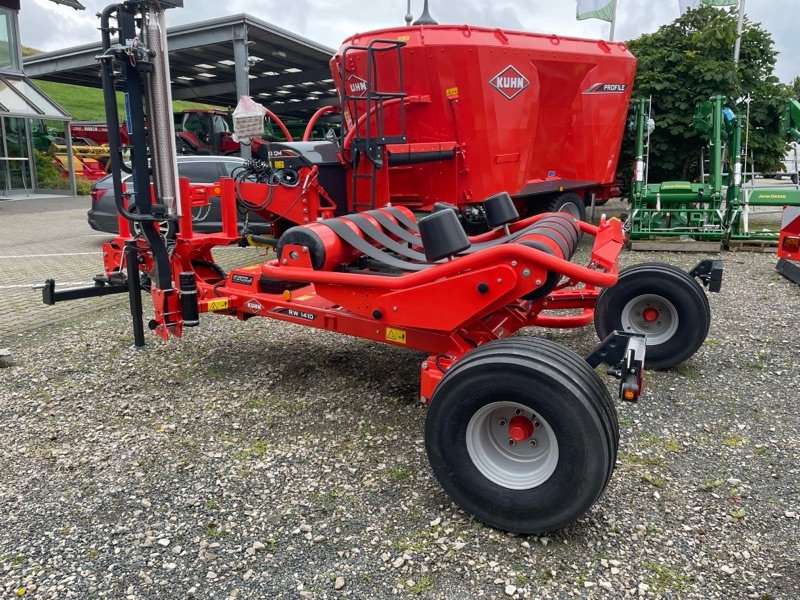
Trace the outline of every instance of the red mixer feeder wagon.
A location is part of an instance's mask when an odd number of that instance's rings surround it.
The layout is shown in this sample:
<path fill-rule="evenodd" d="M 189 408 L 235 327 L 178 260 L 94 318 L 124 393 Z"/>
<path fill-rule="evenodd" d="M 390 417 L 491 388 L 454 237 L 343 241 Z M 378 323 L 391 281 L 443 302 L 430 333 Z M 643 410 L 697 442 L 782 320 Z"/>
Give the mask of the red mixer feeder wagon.
<path fill-rule="evenodd" d="M 347 40 L 331 62 L 333 76 L 341 93 L 344 125 L 350 136 L 345 138 L 344 151 L 366 151 L 389 165 L 384 177 L 377 179 L 377 203 L 388 201 L 416 209 L 429 209 L 436 200 L 453 202 L 462 211 L 468 223 L 482 218 L 481 200 L 501 189 L 508 191 L 523 216 L 546 210 L 566 210 L 580 219 L 592 194 L 599 200 L 606 200 L 614 187 L 616 168 L 636 62 L 622 43 L 463 26 L 430 26 L 388 29 L 356 35 Z M 366 191 L 360 188 L 354 193 L 359 207 Z M 371 165 L 361 163 L 358 171 L 368 175 Z M 383 114 L 379 122 L 366 116 L 367 112 Z M 357 182 L 362 188 L 372 185 L 365 177 Z M 385 152 L 376 148 L 380 141 L 385 142 Z M 359 131 L 361 144 L 352 142 Z"/>
<path fill-rule="evenodd" d="M 342 141 L 273 143 L 269 162 L 249 161 L 241 174 L 209 186 L 193 186 L 171 171 L 174 137 L 168 116 L 144 125 L 147 102 L 169 102 L 167 55 L 151 30 L 163 26 L 163 9 L 183 2 L 130 0 L 107 8 L 101 18 L 104 53 L 101 59 L 120 234 L 102 247 L 105 269 L 91 288 L 56 290 L 52 279 L 45 284 L 44 302 L 125 292 L 130 295 L 136 346 L 144 345 L 141 292 L 147 289 L 154 304 L 150 328 L 165 339 L 200 323 L 202 314 L 271 318 L 427 352 L 420 370 L 420 397 L 429 407 L 425 430 L 426 446 L 434 473 L 455 502 L 487 524 L 510 531 L 538 534 L 574 523 L 599 498 L 614 469 L 619 435 L 615 409 L 608 388 L 594 368 L 604 362 L 618 380 L 621 399 L 639 398 L 646 352 L 649 367 L 668 368 L 689 358 L 704 341 L 711 317 L 703 285 L 719 291 L 723 267 L 719 261 L 704 260 L 690 273 L 656 262 L 618 270 L 618 255 L 625 241 L 620 220 L 602 218 L 597 226 L 576 219 L 572 211 L 537 213 L 532 198 L 563 198 L 564 190 L 591 190 L 612 181 L 635 61 L 622 44 L 478 28 L 421 25 L 357 35 L 347 41 L 330 63 L 340 94 L 344 134 Z M 114 95 L 117 78 L 123 78 L 130 97 L 135 193 L 125 193 L 119 175 L 118 117 Z M 528 327 L 578 327 L 593 323 L 602 342 L 585 358 L 551 341 L 516 333 Z M 213 259 L 215 246 L 262 245 L 274 248 L 274 258 L 225 272 Z M 192 210 L 219 194 L 223 231 L 202 234 L 192 231 Z M 256 212 L 273 224 L 273 237 L 251 235 L 236 223 L 239 209 Z M 481 213 L 487 232 L 467 235 L 463 212 Z M 177 220 L 177 236 L 166 241 L 156 227 L 164 218 Z M 593 239 L 584 265 L 571 261 L 582 239 Z M 111 19 L 117 20 L 121 39 L 139 42 L 121 46 L 110 43 Z M 132 237 L 130 223 L 139 222 L 142 235 Z M 410 208 L 431 210 L 420 220 Z"/>

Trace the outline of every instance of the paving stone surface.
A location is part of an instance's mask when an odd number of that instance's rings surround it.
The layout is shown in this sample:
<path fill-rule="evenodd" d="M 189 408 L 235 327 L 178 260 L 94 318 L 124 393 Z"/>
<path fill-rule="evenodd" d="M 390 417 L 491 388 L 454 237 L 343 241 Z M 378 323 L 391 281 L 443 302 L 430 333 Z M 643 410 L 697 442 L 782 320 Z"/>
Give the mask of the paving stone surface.
<path fill-rule="evenodd" d="M 67 322 L 78 316 L 95 311 L 101 311 L 111 308 L 123 311 L 127 310 L 127 295 L 118 295 L 61 302 L 53 306 L 43 305 L 41 291 L 32 287 L 50 278 L 55 279 L 58 289 L 80 285 L 91 285 L 93 276 L 102 272 L 101 244 L 114 236 L 95 231 L 88 225 L 86 214 L 92 200 L 86 196 L 42 198 L 0 202 L 0 348 L 8 346 L 12 337 L 50 324 Z M 235 262 L 248 262 L 257 258 L 258 250 L 243 250 L 239 248 L 222 248 L 215 253 L 221 265 L 229 267 Z"/>

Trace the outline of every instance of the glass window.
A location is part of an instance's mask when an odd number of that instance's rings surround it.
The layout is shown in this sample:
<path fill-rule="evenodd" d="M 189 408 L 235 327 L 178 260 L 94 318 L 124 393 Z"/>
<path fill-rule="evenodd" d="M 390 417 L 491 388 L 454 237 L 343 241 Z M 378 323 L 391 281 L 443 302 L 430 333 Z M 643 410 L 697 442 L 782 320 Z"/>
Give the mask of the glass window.
<path fill-rule="evenodd" d="M 227 160 L 222 163 L 223 171 L 223 175 L 229 177 L 242 168 L 244 161 L 235 160 Z"/>
<path fill-rule="evenodd" d="M 9 112 L 14 113 L 37 115 L 39 114 L 20 96 L 4 80 L 0 79 L 0 102 Z"/>
<path fill-rule="evenodd" d="M 36 187 L 41 189 L 66 191 L 70 189 L 68 158 L 65 149 L 66 123 L 59 121 L 42 121 L 35 118 L 29 121 L 32 136 Z M 53 146 L 51 142 L 62 147 Z"/>
<path fill-rule="evenodd" d="M 4 130 L 7 153 L 3 160 L 7 165 L 10 187 L 19 189 L 31 187 L 31 182 L 29 166 L 30 160 L 28 153 L 28 130 L 26 118 L 8 117 L 4 119 Z"/>
<path fill-rule="evenodd" d="M 230 130 L 227 123 L 224 117 L 220 115 L 213 115 L 213 129 L 214 133 L 219 133 L 231 131 Z"/>
<path fill-rule="evenodd" d="M 8 77 L 5 79 L 22 95 L 30 102 L 36 106 L 43 114 L 50 116 L 68 116 L 64 112 L 57 107 L 48 99 L 33 85 L 28 81 L 24 79 L 19 79 Z"/>
<path fill-rule="evenodd" d="M 17 38 L 15 29 L 16 25 L 15 11 L 5 8 L 0 8 L 0 69 L 20 70 L 18 51 Z"/>
<path fill-rule="evenodd" d="M 215 183 L 219 178 L 219 171 L 217 162 L 203 162 L 193 161 L 191 162 L 178 162 L 178 169 L 179 177 L 187 177 L 191 183 Z"/>

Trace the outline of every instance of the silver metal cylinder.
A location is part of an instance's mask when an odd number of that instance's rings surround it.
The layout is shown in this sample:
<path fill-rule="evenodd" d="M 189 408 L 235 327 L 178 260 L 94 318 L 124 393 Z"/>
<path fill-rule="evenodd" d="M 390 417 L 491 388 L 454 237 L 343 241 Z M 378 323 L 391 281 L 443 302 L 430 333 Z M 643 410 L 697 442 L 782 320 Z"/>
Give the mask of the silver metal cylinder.
<path fill-rule="evenodd" d="M 162 202 L 167 206 L 168 215 L 180 215 L 180 205 L 178 201 L 178 178 L 174 124 L 172 112 L 172 101 L 166 32 L 165 13 L 151 6 L 148 10 L 145 26 L 145 44 L 156 54 L 153 58 L 153 70 L 149 77 L 147 97 L 149 125 L 151 131 L 153 167 L 155 175 L 154 181 Z"/>

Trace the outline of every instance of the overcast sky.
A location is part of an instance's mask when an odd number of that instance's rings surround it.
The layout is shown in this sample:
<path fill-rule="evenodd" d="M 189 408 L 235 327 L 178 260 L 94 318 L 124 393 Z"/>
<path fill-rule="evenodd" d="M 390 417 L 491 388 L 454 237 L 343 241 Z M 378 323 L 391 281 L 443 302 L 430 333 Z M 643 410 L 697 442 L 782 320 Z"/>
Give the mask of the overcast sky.
<path fill-rule="evenodd" d="M 246 13 L 330 47 L 337 48 L 342 40 L 354 33 L 385 27 L 403 25 L 408 0 L 290 0 L 284 3 L 273 0 L 184 0 L 185 8 L 167 10 L 169 26 L 240 13 Z M 608 36 L 609 23 L 597 20 L 576 21 L 574 0 L 430 0 L 430 12 L 439 23 L 468 24 L 597 38 Z M 88 9 L 79 11 L 44 0 L 23 0 L 20 18 L 21 38 L 24 45 L 48 51 L 99 41 L 98 22 L 95 14 L 111 2 L 104 0 L 80 0 Z M 790 82 L 800 71 L 800 37 L 797 33 L 799 0 L 745 0 L 747 18 L 763 25 L 772 34 L 779 53 L 776 74 L 783 82 Z M 627 40 L 655 30 L 678 17 L 678 0 L 618 0 L 618 15 L 615 39 Z M 421 13 L 423 0 L 412 0 L 412 13 L 415 18 Z"/>

